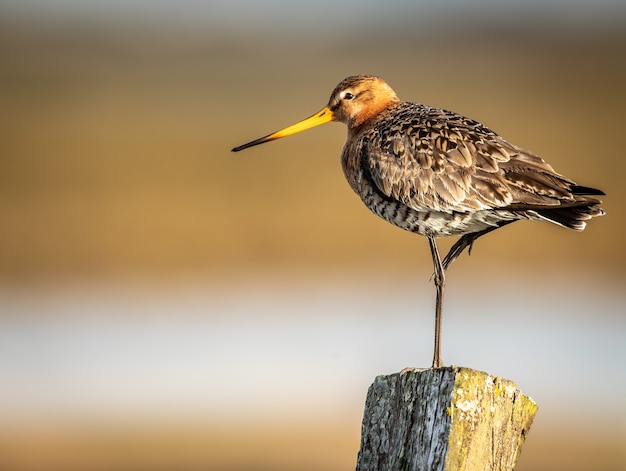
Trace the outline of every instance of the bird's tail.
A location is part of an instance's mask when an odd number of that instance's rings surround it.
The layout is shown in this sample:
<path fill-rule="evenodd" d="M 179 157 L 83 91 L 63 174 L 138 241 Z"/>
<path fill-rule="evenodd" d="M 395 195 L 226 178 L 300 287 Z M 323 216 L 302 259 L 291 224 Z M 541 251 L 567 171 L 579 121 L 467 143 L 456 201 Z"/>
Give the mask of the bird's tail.
<path fill-rule="evenodd" d="M 591 195 L 604 195 L 605 193 L 597 189 L 583 186 L 573 185 L 570 190 L 575 199 L 571 204 L 550 208 L 536 210 L 534 211 L 540 218 L 574 230 L 581 231 L 585 229 L 586 225 L 586 221 L 594 217 L 601 216 L 606 214 L 600 206 L 601 201 L 597 199 L 589 197 Z"/>

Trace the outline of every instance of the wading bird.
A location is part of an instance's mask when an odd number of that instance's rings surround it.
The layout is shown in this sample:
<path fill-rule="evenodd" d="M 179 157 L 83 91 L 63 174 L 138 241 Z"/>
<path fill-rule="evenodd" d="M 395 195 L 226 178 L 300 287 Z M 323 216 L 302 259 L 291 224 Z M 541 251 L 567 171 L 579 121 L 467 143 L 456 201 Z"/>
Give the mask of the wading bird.
<path fill-rule="evenodd" d="M 360 75 L 346 78 L 333 91 L 327 106 L 312 116 L 276 132 L 234 148 L 233 152 L 294 134 L 331 121 L 338 121 L 347 125 L 348 133 L 341 157 L 343 172 L 351 187 L 370 210 L 388 222 L 405 230 L 425 236 L 428 240 L 433 261 L 436 292 L 435 328 L 433 367 L 443 367 L 440 351 L 442 304 L 446 269 L 467 247 L 469 252 L 476 239 L 498 228 L 518 220 L 541 220 L 579 231 L 585 228 L 587 220 L 604 214 L 598 199 L 591 197 L 605 194 L 600 190 L 582 186 L 555 172 L 552 167 L 538 156 L 510 143 L 480 123 L 450 111 L 400 100 L 388 84 L 378 76 Z M 437 247 L 436 237 L 460 236 L 442 261 Z"/>

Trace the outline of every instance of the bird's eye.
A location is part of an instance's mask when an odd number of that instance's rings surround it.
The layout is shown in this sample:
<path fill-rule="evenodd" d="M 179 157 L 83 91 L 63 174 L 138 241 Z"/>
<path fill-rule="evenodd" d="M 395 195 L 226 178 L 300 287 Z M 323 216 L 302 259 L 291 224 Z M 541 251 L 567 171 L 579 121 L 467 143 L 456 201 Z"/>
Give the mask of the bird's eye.
<path fill-rule="evenodd" d="M 351 100 L 356 96 L 350 92 L 345 92 L 343 95 L 343 99 L 346 100 Z"/>

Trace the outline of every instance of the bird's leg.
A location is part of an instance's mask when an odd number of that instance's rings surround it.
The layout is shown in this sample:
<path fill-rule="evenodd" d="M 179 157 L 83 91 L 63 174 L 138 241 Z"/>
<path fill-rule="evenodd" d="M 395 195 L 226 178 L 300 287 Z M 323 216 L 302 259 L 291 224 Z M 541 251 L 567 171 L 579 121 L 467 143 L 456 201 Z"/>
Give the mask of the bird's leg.
<path fill-rule="evenodd" d="M 440 348 L 441 334 L 441 326 L 442 310 L 443 296 L 445 281 L 445 271 L 443 267 L 434 236 L 427 236 L 431 251 L 434 268 L 434 279 L 436 290 L 435 332 L 434 343 L 433 369 L 443 367 L 443 362 L 441 358 Z"/>
<path fill-rule="evenodd" d="M 442 261 L 442 267 L 445 272 L 449 267 L 462 253 L 467 247 L 470 255 L 474 241 L 481 236 L 498 228 L 498 225 L 478 232 L 466 234 L 459 238 L 452 246 Z M 436 275 L 436 269 L 431 278 L 432 280 Z"/>
<path fill-rule="evenodd" d="M 480 232 L 476 233 L 465 234 L 454 243 L 445 257 L 442 263 L 443 270 L 447 270 L 452 263 L 459 257 L 466 247 L 468 247 L 468 253 L 471 253 L 471 249 L 474 242 L 479 236 Z"/>
<path fill-rule="evenodd" d="M 514 220 L 509 221 L 505 221 L 496 226 L 490 227 L 481 231 L 476 232 L 463 235 L 462 237 L 455 242 L 443 260 L 442 265 L 444 271 L 448 269 L 451 264 L 458 258 L 466 247 L 468 248 L 468 254 L 471 254 L 473 243 L 480 237 L 507 224 L 514 222 Z"/>

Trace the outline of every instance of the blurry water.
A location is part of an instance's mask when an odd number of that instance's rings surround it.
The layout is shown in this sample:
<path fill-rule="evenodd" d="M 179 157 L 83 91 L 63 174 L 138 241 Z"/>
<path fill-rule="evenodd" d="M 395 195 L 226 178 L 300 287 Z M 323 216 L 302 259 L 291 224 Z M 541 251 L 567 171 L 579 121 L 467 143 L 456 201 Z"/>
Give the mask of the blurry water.
<path fill-rule="evenodd" d="M 323 281 L 271 279 L 222 284 L 209 281 L 162 289 L 125 285 L 19 291 L 8 287 L 0 293 L 0 413 L 4 423 L 57 420 L 123 420 L 179 418 L 213 421 L 246 415 L 345 413 L 360 416 L 367 388 L 376 375 L 396 372 L 407 366 L 429 367 L 431 361 L 434 290 L 424 279 L 402 283 L 364 278 L 358 282 L 332 277 Z M 542 417 L 557 419 L 573 407 L 580 408 L 589 401 L 595 404 L 589 419 L 599 424 L 626 420 L 624 360 L 626 356 L 625 294 L 619 285 L 565 280 L 555 286 L 547 279 L 521 280 L 483 287 L 449 285 L 444 315 L 443 350 L 444 362 L 482 370 L 516 381 L 519 387 L 539 403 Z"/>

